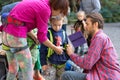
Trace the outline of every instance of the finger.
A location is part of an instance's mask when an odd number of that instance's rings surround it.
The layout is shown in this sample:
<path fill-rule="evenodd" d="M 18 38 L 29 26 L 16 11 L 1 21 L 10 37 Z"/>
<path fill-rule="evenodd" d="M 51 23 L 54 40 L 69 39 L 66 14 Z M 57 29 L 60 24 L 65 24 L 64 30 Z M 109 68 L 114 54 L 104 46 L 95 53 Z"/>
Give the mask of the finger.
<path fill-rule="evenodd" d="M 62 47 L 62 50 L 66 50 L 66 48 Z"/>

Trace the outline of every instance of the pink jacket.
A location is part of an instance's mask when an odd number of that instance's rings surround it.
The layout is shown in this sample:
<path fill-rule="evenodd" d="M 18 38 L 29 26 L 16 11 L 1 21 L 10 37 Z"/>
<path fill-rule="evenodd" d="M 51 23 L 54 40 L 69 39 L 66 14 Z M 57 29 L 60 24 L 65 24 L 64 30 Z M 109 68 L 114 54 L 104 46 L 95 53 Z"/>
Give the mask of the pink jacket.
<path fill-rule="evenodd" d="M 8 26 L 3 30 L 6 32 L 17 37 L 21 37 L 26 38 L 27 34 L 27 32 L 31 31 L 32 29 L 36 28 L 38 29 L 38 33 L 37 34 L 38 38 L 41 43 L 45 41 L 46 39 L 47 41 L 47 35 L 46 37 L 48 26 L 47 28 L 48 24 L 47 25 L 48 21 L 48 20 L 50 16 L 51 12 L 50 6 L 48 1 L 50 0 L 24 0 L 18 4 L 14 7 L 10 13 L 10 17 L 11 16 L 14 18 L 24 22 L 25 24 L 25 26 L 16 26 L 12 24 L 8 24 Z"/>

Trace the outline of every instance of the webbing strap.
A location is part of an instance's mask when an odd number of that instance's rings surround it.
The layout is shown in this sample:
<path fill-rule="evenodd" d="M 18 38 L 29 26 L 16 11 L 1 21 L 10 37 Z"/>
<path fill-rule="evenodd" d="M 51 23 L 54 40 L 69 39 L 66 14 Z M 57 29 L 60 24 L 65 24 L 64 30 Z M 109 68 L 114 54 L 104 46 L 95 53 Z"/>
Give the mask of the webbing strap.
<path fill-rule="evenodd" d="M 2 49 L 6 51 L 12 51 L 10 52 L 14 53 L 27 49 L 29 47 L 27 45 L 23 47 L 10 47 L 4 44 L 2 44 Z"/>
<path fill-rule="evenodd" d="M 65 64 L 55 65 L 57 64 L 52 64 L 52 66 L 54 66 L 56 68 L 60 68 L 65 67 Z"/>
<path fill-rule="evenodd" d="M 52 55 L 53 51 L 51 48 L 48 48 L 48 52 L 47 57 L 48 58 Z M 53 38 L 51 30 L 48 30 L 48 31 L 50 35 L 50 40 L 53 44 Z"/>
<path fill-rule="evenodd" d="M 10 48 L 10 50 L 12 53 L 16 53 L 20 51 L 24 50 L 28 48 L 27 44 L 26 46 L 20 47 Z"/>
<path fill-rule="evenodd" d="M 7 16 L 7 23 L 10 24 L 8 23 L 13 24 L 17 26 L 24 26 L 25 25 L 24 22 L 21 21 L 16 19 L 11 16 Z"/>
<path fill-rule="evenodd" d="M 65 36 L 66 38 L 65 32 L 64 30 L 63 33 L 63 42 L 65 42 Z"/>
<path fill-rule="evenodd" d="M 9 47 L 4 44 L 2 44 L 2 49 L 6 51 L 10 50 L 10 47 Z"/>

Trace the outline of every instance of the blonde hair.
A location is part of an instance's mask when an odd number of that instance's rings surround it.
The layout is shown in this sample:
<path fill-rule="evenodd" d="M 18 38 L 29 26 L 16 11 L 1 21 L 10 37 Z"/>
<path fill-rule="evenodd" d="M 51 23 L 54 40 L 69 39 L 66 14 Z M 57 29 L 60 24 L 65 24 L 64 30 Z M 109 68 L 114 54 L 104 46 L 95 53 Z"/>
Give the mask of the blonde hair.
<path fill-rule="evenodd" d="M 86 15 L 84 11 L 78 11 L 76 14 L 77 16 L 82 14 L 84 17 L 85 19 L 86 17 Z"/>

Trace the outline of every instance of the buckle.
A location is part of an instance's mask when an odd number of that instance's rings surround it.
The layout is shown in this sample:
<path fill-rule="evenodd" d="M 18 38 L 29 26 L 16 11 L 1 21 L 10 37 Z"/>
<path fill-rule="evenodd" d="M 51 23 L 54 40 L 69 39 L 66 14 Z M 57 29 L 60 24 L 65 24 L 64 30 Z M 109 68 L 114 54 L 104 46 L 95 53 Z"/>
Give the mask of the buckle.
<path fill-rule="evenodd" d="M 10 47 L 2 43 L 2 49 L 8 51 L 10 50 Z"/>
<path fill-rule="evenodd" d="M 10 16 L 7 17 L 7 22 L 9 23 L 13 23 L 13 18 Z"/>

